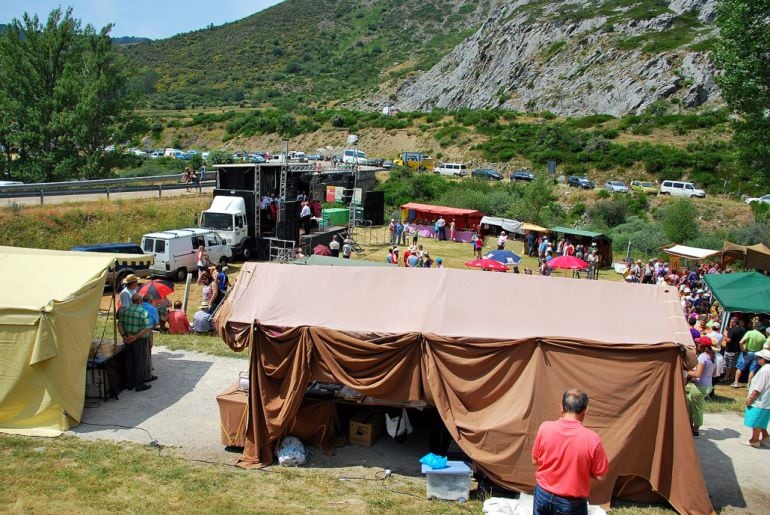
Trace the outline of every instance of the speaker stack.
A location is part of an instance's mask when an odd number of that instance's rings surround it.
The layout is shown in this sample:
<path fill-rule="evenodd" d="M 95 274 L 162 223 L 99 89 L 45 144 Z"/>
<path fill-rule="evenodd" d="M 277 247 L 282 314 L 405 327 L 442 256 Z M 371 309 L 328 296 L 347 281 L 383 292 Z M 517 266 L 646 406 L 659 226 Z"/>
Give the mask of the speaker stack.
<path fill-rule="evenodd" d="M 300 226 L 300 221 L 301 201 L 284 201 L 280 209 L 279 222 L 276 231 L 276 235 L 278 239 L 295 241 L 299 242 Z"/>
<path fill-rule="evenodd" d="M 370 191 L 365 193 L 364 198 L 364 219 L 371 221 L 373 226 L 379 226 L 384 224 L 384 191 Z"/>

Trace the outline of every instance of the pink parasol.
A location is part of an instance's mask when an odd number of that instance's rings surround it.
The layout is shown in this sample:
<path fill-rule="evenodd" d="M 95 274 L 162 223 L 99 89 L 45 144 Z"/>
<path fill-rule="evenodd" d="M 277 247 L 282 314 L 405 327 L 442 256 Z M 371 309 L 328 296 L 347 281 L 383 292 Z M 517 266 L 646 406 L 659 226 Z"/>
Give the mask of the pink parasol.
<path fill-rule="evenodd" d="M 508 267 L 504 264 L 498 261 L 492 259 L 488 259 L 477 259 L 464 263 L 467 267 L 484 269 L 490 271 L 508 272 Z"/>
<path fill-rule="evenodd" d="M 570 270 L 581 270 L 588 268 L 589 264 L 585 261 L 574 256 L 566 255 L 562 256 L 559 256 L 550 260 L 546 264 L 549 268 L 554 268 Z"/>

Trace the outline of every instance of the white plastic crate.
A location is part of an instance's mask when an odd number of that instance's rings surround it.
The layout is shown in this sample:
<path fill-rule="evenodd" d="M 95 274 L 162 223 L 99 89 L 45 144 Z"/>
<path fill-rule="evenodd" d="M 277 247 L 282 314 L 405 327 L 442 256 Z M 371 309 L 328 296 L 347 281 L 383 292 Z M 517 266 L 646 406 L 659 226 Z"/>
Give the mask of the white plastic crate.
<path fill-rule="evenodd" d="M 430 499 L 434 498 L 446 500 L 453 500 L 464 502 L 469 498 L 471 474 L 471 469 L 467 464 L 461 461 L 447 461 L 447 467 L 442 469 L 435 469 L 423 464 L 421 469 L 422 473 L 426 475 L 427 491 L 427 498 Z"/>

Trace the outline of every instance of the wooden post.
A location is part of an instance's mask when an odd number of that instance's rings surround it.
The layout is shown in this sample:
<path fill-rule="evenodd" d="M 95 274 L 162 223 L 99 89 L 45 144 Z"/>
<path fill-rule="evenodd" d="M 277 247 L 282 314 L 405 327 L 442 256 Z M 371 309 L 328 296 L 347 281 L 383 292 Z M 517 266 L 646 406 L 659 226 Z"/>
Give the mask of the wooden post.
<path fill-rule="evenodd" d="M 182 309 L 186 314 L 188 301 L 192 277 L 192 273 L 188 273 L 186 279 L 183 300 L 183 304 Z"/>

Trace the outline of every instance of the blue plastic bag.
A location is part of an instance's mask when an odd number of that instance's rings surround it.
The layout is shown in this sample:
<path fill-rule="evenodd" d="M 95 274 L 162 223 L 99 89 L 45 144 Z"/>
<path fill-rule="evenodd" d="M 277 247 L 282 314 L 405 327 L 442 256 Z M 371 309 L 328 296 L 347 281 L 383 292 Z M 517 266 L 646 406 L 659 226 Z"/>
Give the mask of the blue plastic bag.
<path fill-rule="evenodd" d="M 430 467 L 435 470 L 438 469 L 442 469 L 447 467 L 447 457 L 437 455 L 433 453 L 430 453 L 420 458 L 419 462 Z"/>

